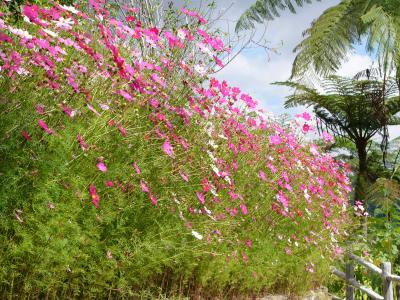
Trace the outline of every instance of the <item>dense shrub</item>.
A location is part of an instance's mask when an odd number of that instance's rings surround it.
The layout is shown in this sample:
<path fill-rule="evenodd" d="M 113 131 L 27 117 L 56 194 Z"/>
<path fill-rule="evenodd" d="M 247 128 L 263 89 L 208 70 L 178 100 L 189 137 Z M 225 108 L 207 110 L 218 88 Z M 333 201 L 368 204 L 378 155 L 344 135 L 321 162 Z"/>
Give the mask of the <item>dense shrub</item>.
<path fill-rule="evenodd" d="M 234 294 L 280 291 L 288 293 L 299 293 L 321 283 L 328 274 L 329 259 L 341 251 L 338 244 L 345 232 L 348 180 L 346 167 L 321 152 L 317 145 L 301 142 L 292 125 L 283 125 L 268 118 L 249 95 L 210 76 L 215 65 L 223 65 L 218 56 L 228 50 L 219 38 L 205 31 L 206 21 L 197 12 L 181 9 L 161 28 L 146 28 L 141 21 L 144 17 L 138 9 L 126 7 L 116 12 L 105 9 L 102 1 L 91 0 L 85 12 L 55 4 L 50 8 L 40 8 L 34 5 L 23 6 L 25 21 L 17 26 L 8 24 L 6 13 L 0 17 L 1 110 L 0 187 L 0 295 L 17 298 L 33 296 L 97 298 L 116 297 L 152 297 L 161 293 L 228 297 Z M 302 114 L 303 132 L 308 130 L 309 114 Z"/>

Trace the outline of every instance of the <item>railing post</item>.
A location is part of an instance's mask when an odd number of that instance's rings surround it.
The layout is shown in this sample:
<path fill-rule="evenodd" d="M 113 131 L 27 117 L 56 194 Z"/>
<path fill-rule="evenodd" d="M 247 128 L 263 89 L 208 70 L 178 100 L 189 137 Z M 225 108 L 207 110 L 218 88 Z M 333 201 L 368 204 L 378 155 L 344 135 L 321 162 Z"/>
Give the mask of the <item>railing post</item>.
<path fill-rule="evenodd" d="M 354 300 L 354 287 L 352 287 L 349 283 L 348 284 L 349 280 L 354 279 L 354 266 L 350 259 L 348 258 L 346 265 L 346 287 L 346 300 Z"/>
<path fill-rule="evenodd" d="M 393 288 L 392 281 L 389 279 L 387 279 L 387 275 L 391 275 L 391 263 L 389 262 L 383 262 L 382 265 L 382 269 L 383 289 L 383 296 L 385 300 L 392 300 L 394 299 L 393 294 Z"/>

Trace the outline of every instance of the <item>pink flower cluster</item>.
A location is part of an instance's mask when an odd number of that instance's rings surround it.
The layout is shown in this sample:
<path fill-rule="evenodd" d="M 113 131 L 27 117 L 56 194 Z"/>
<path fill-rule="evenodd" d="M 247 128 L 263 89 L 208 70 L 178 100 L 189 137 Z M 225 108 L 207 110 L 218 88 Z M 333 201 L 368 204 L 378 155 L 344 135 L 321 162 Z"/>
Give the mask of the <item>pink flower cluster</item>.
<path fill-rule="evenodd" d="M 340 237 L 346 218 L 347 194 L 350 190 L 347 166 L 322 153 L 316 145 L 302 144 L 293 132 L 269 119 L 263 110 L 258 109 L 256 101 L 238 88 L 208 76 L 213 69 L 202 69 L 210 55 L 214 60 L 215 66 L 224 64 L 218 57 L 228 50 L 220 39 L 200 27 L 207 22 L 196 12 L 181 9 L 181 18 L 191 18 L 190 26 L 162 32 L 157 28 L 144 28 L 136 14 L 141 13 L 135 8 L 126 8 L 128 17 L 122 20 L 113 19 L 105 8 L 104 0 L 90 0 L 91 14 L 87 15 L 73 7 L 56 5 L 46 10 L 33 5 L 24 5 L 23 14 L 32 22 L 26 26 L 31 32 L 8 25 L 0 18 L 0 39 L 3 44 L 0 53 L 1 74 L 13 78 L 20 76 L 43 76 L 41 87 L 57 92 L 61 91 L 80 97 L 83 103 L 78 108 L 69 103 L 57 103 L 55 107 L 66 115 L 65 122 L 78 122 L 85 114 L 99 120 L 105 110 L 114 115 L 106 124 L 111 134 L 116 135 L 123 141 L 120 146 L 126 146 L 133 135 L 127 120 L 122 117 L 126 108 L 135 107 L 146 111 L 151 127 L 142 137 L 151 145 L 155 145 L 174 167 L 171 177 L 195 187 L 185 207 L 187 214 L 184 218 L 188 228 L 192 226 L 188 220 L 197 216 L 217 222 L 237 218 L 244 218 L 252 222 L 267 222 L 280 237 L 289 225 L 301 233 L 280 239 L 283 243 L 282 251 L 292 256 L 300 243 L 305 247 L 318 246 L 323 235 Z M 161 209 L 166 201 L 158 202 L 157 189 L 145 176 L 136 162 L 129 161 L 135 172 L 136 186 L 148 196 L 151 203 Z M 112 88 L 108 102 L 98 102 L 89 85 L 84 84 L 90 79 L 103 81 Z M 41 109 L 38 125 L 48 135 L 62 134 L 61 125 L 53 120 L 46 110 Z M 103 191 L 95 181 L 89 184 L 89 195 L 96 209 Z M 113 166 L 110 153 L 105 153 L 107 165 L 101 160 L 92 165 L 108 177 Z M 91 152 L 93 147 L 84 139 L 85 133 L 76 132 L 76 144 L 80 151 Z M 192 176 L 193 154 L 197 148 L 200 175 Z M 204 235 L 219 240 L 220 230 L 216 228 L 205 229 Z M 186 49 L 200 49 L 199 55 L 191 57 L 175 54 Z M 76 53 L 85 60 L 68 64 L 67 53 Z M 20 130 L 27 142 L 38 135 L 33 131 Z M 115 188 L 116 178 L 107 178 L 105 190 Z M 241 244 L 249 252 L 254 242 L 245 237 Z M 83 31 L 82 23 L 95 28 L 92 33 Z M 299 116 L 307 122 L 312 118 L 307 112 Z M 306 122 L 301 128 L 305 134 L 311 129 Z M 302 228 L 302 222 L 315 224 L 309 228 Z M 329 250 L 336 252 L 337 246 L 333 241 Z M 263 197 L 270 198 L 273 193 L 272 202 L 263 201 Z M 248 257 L 243 251 L 242 257 L 247 263 Z M 193 131 L 199 138 L 192 139 Z M 326 135 L 324 139 L 330 142 L 330 136 Z M 313 269 L 310 262 L 309 273 Z"/>

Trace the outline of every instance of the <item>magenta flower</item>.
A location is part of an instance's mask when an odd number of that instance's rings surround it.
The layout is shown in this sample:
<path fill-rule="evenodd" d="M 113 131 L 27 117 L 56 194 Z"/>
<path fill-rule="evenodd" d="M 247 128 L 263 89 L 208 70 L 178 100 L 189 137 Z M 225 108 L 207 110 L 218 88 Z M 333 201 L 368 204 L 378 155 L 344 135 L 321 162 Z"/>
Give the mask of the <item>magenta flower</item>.
<path fill-rule="evenodd" d="M 21 133 L 24 138 L 28 141 L 32 139 L 31 138 L 27 132 L 26 131 L 22 131 Z"/>
<path fill-rule="evenodd" d="M 149 196 L 152 203 L 156 206 L 158 205 L 157 200 L 153 194 L 149 193 Z"/>
<path fill-rule="evenodd" d="M 204 194 L 200 192 L 196 192 L 196 194 L 200 203 L 203 204 L 205 203 L 205 198 Z"/>
<path fill-rule="evenodd" d="M 325 142 L 326 143 L 331 144 L 329 143 L 334 143 L 334 139 L 328 132 L 324 132 L 323 131 L 322 136 Z"/>
<path fill-rule="evenodd" d="M 247 215 L 248 213 L 248 212 L 247 208 L 245 204 L 240 204 L 240 208 L 243 215 Z"/>
<path fill-rule="evenodd" d="M 188 175 L 185 173 L 184 173 L 180 170 L 179 169 L 179 173 L 182 179 L 187 182 L 189 181 Z"/>
<path fill-rule="evenodd" d="M 264 172 L 261 170 L 259 172 L 259 178 L 264 181 L 266 181 L 266 177 Z"/>
<path fill-rule="evenodd" d="M 140 175 L 141 173 L 141 171 L 139 167 L 138 167 L 136 162 L 134 162 L 133 165 L 132 165 L 135 170 L 137 175 Z"/>
<path fill-rule="evenodd" d="M 311 119 L 311 115 L 309 113 L 305 112 L 301 113 L 303 114 L 296 114 L 295 117 L 298 118 L 302 118 L 306 121 L 310 121 Z"/>
<path fill-rule="evenodd" d="M 114 185 L 113 181 L 107 181 L 106 184 L 107 187 L 113 187 Z"/>
<path fill-rule="evenodd" d="M 107 170 L 107 169 L 106 165 L 102 162 L 98 162 L 96 166 L 97 166 L 98 169 L 102 172 L 106 172 Z"/>
<path fill-rule="evenodd" d="M 130 93 L 124 90 L 120 90 L 119 93 L 122 97 L 123 97 L 128 101 L 132 101 L 133 99 L 133 98 Z"/>
<path fill-rule="evenodd" d="M 277 200 L 285 207 L 283 208 L 288 208 L 289 202 L 289 200 L 282 191 L 279 191 L 277 196 Z"/>
<path fill-rule="evenodd" d="M 89 147 L 79 132 L 77 135 L 77 139 L 79 143 L 82 150 L 84 151 L 88 149 Z"/>
<path fill-rule="evenodd" d="M 96 187 L 92 184 L 91 183 L 89 187 L 89 191 L 92 201 L 92 202 L 97 209 L 99 206 L 99 195 L 97 194 Z"/>
<path fill-rule="evenodd" d="M 33 20 L 37 19 L 39 12 L 39 7 L 35 5 L 24 5 L 23 8 L 22 13 L 31 20 Z"/>
<path fill-rule="evenodd" d="M 39 126 L 47 133 L 50 135 L 51 135 L 55 132 L 48 127 L 48 126 L 43 120 L 39 119 L 38 122 Z"/>
<path fill-rule="evenodd" d="M 306 133 L 310 130 L 310 126 L 306 123 L 305 123 L 302 128 L 302 130 L 305 134 Z"/>
<path fill-rule="evenodd" d="M 164 141 L 166 142 L 164 142 L 162 147 L 164 152 L 169 156 L 173 158 L 174 156 L 173 148 L 172 147 L 168 139 L 166 140 Z"/>
<path fill-rule="evenodd" d="M 282 143 L 282 138 L 280 136 L 276 135 L 273 135 L 269 137 L 269 143 L 272 145 L 277 145 Z"/>
<path fill-rule="evenodd" d="M 249 238 L 247 241 L 246 239 L 246 243 L 249 249 L 250 248 L 252 247 L 252 242 Z"/>
<path fill-rule="evenodd" d="M 73 118 L 75 116 L 76 112 L 69 107 L 63 104 L 62 105 L 62 109 L 63 111 L 68 117 Z"/>
<path fill-rule="evenodd" d="M 118 128 L 122 136 L 125 137 L 127 136 L 127 131 L 122 125 L 118 125 Z"/>
<path fill-rule="evenodd" d="M 148 193 L 149 193 L 149 189 L 147 185 L 144 181 L 141 181 L 140 184 L 140 186 L 143 192 Z"/>
<path fill-rule="evenodd" d="M 43 104 L 40 104 L 36 105 L 36 113 L 40 114 L 41 115 L 45 114 L 45 106 Z"/>

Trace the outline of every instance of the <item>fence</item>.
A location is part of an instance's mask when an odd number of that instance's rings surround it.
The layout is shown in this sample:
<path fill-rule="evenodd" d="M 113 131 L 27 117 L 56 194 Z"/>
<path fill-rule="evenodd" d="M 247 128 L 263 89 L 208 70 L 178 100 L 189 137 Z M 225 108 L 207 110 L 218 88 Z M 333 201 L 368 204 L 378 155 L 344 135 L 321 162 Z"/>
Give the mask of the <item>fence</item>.
<path fill-rule="evenodd" d="M 346 271 L 344 272 L 334 269 L 332 271 L 333 274 L 339 277 L 345 281 L 347 285 L 346 292 L 346 300 L 354 300 L 354 294 L 356 288 L 367 294 L 373 299 L 382 300 L 394 300 L 393 286 L 393 282 L 397 282 L 400 283 L 400 276 L 391 274 L 391 262 L 383 262 L 380 268 L 362 258 L 351 253 L 347 255 L 348 259 L 346 265 Z M 369 288 L 363 285 L 356 280 L 354 276 L 354 266 L 353 262 L 358 263 L 373 272 L 381 275 L 383 283 L 383 296 L 378 294 Z M 399 300 L 400 286 L 398 283 L 397 285 L 397 296 Z"/>

